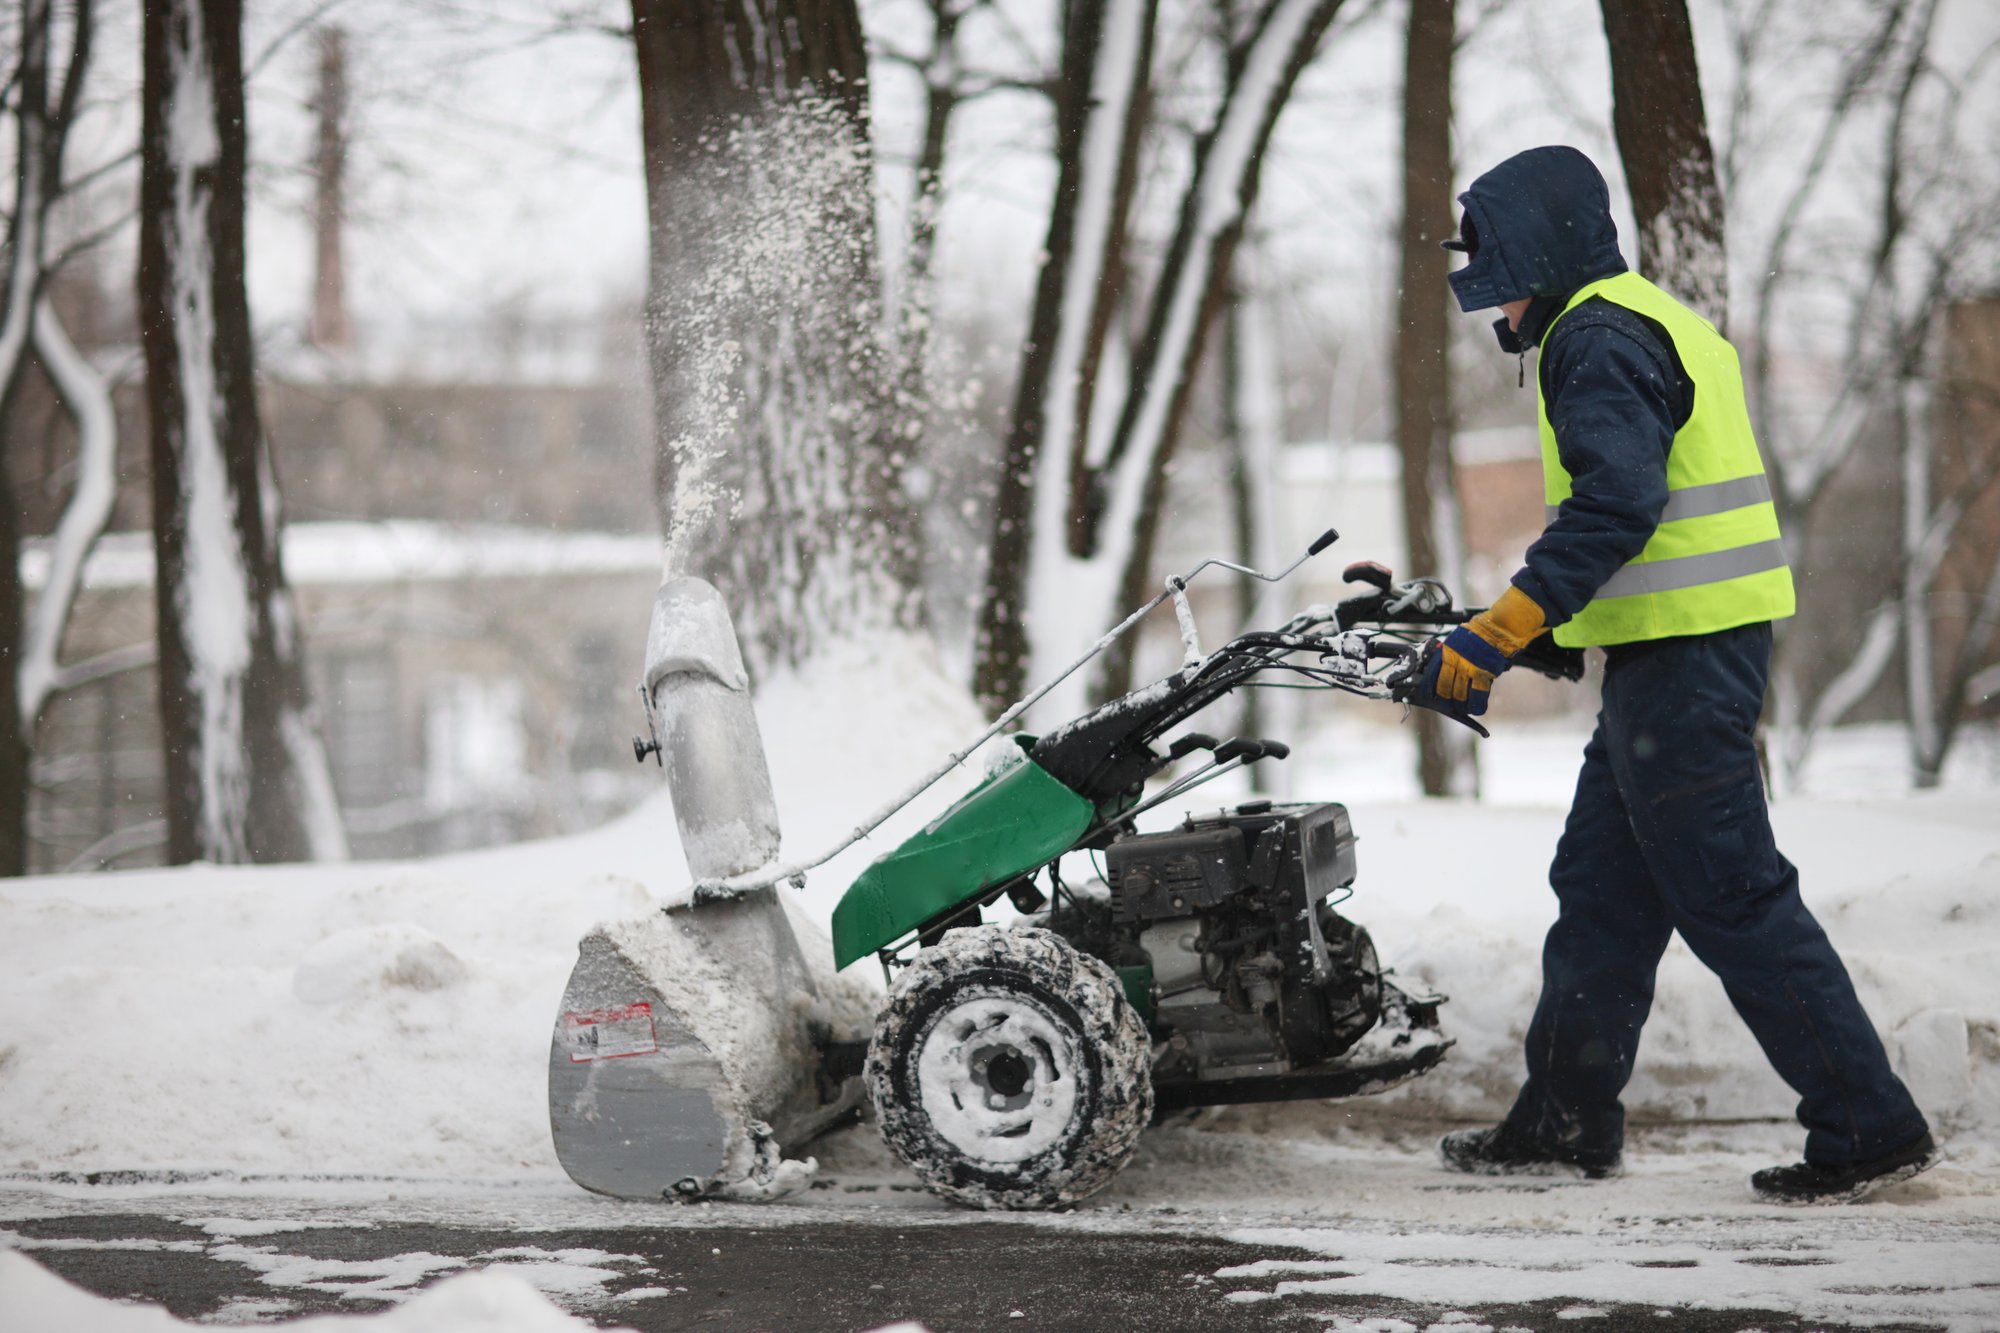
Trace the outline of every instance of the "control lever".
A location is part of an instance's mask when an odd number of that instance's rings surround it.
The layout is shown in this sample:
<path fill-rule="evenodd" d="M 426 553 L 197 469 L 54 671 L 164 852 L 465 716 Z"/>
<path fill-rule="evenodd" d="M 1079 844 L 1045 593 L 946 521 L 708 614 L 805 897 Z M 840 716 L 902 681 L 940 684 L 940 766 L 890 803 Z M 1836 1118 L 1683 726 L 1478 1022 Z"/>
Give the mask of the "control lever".
<path fill-rule="evenodd" d="M 1213 750 L 1213 763 L 1218 766 L 1240 759 L 1246 763 L 1253 762 L 1263 757 L 1265 750 L 1264 743 L 1244 737 L 1236 737 L 1218 746 Z"/>
<path fill-rule="evenodd" d="M 1214 737 L 1204 733 L 1187 733 L 1176 739 L 1169 748 L 1167 758 L 1168 763 L 1176 762 L 1197 749 L 1214 750 L 1221 743 Z"/>
<path fill-rule="evenodd" d="M 1092 827 L 1078 841 L 1080 845 L 1086 845 L 1106 828 L 1129 821 L 1163 803 L 1228 772 L 1267 757 L 1282 759 L 1289 755 L 1291 748 L 1281 742 L 1256 740 L 1244 737 L 1237 737 L 1213 746 L 1210 760 L 1192 773 L 1175 781 L 1156 795 Z"/>
<path fill-rule="evenodd" d="M 1390 614 L 1408 614 L 1418 617 L 1430 617 L 1451 609 L 1452 603 L 1451 595 L 1441 582 L 1431 578 L 1415 578 L 1393 588 L 1387 609 Z"/>

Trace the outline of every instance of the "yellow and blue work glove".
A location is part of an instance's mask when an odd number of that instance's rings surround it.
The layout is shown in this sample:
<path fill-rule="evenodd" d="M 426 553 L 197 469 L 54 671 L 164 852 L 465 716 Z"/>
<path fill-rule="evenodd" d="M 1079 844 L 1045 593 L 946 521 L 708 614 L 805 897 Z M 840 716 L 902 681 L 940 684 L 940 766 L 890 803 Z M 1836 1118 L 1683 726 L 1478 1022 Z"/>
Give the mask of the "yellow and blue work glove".
<path fill-rule="evenodd" d="M 1510 667 L 1515 656 L 1545 629 L 1546 616 L 1539 604 L 1511 584 L 1492 606 L 1451 631 L 1426 661 L 1422 690 L 1425 705 L 1457 717 L 1477 716 L 1486 712 L 1494 679 Z"/>

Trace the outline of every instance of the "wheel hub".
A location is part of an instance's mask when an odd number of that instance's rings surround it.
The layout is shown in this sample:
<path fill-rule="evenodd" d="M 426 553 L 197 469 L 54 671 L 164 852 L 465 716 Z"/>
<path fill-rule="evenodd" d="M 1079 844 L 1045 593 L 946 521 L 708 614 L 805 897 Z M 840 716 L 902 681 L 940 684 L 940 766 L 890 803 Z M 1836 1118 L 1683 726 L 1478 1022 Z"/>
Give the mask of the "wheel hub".
<path fill-rule="evenodd" d="M 1025 1104 L 1028 1098 L 1028 1089 L 1034 1074 L 1034 1065 L 1028 1057 L 1012 1046 L 988 1046 L 973 1053 L 972 1071 L 975 1082 L 987 1090 L 989 1106 L 995 1096 L 1009 1103 Z"/>
<path fill-rule="evenodd" d="M 940 1012 L 918 1044 L 916 1063 L 920 1100 L 936 1132 L 966 1156 L 996 1163 L 1020 1162 L 1041 1153 L 1067 1136 L 1078 1102 L 1077 1073 L 1082 1062 L 1063 1026 L 1030 999 L 1016 995 L 990 995 L 964 999 Z"/>

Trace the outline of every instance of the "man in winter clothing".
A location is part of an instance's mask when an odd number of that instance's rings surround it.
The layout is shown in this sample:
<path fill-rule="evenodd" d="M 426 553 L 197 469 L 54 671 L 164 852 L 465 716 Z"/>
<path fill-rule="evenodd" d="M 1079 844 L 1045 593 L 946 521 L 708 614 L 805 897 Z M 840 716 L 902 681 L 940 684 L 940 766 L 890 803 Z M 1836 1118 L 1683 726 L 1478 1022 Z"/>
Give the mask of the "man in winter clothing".
<path fill-rule="evenodd" d="M 1548 524 L 1495 606 L 1448 636 L 1427 665 L 1424 703 L 1464 716 L 1482 714 L 1494 682 L 1524 645 L 1547 631 L 1562 645 L 1605 649 L 1603 705 L 1550 873 L 1560 912 L 1545 941 L 1543 989 L 1526 1041 L 1527 1080 L 1502 1125 L 1448 1135 L 1439 1146 L 1449 1168 L 1495 1174 L 1568 1170 L 1595 1178 L 1619 1172 L 1624 1128 L 1620 1094 L 1631 1073 L 1659 962 L 1674 930 L 1714 972 L 1776 1070 L 1798 1094 L 1806 1160 L 1754 1173 L 1759 1196 L 1793 1202 L 1852 1198 L 1929 1166 L 1936 1155 L 1926 1122 L 1891 1067 L 1837 954 L 1800 898 L 1797 871 L 1774 847 L 1754 743 L 1771 653 L 1771 621 L 1793 614 L 1793 589 L 1733 350 L 1712 326 L 1625 265 L 1601 175 L 1580 151 L 1548 146 L 1508 158 L 1467 190 L 1458 248 L 1471 260 L 1449 278 L 1463 310 L 1502 309 L 1495 327 L 1503 349 L 1521 356 L 1536 346 Z"/>

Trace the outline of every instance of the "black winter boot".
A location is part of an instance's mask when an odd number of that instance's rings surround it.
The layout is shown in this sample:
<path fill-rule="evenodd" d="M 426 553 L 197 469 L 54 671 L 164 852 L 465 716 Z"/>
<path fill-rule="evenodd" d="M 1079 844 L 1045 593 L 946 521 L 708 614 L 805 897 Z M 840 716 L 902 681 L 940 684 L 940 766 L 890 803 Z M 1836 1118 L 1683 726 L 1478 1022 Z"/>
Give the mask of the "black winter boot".
<path fill-rule="evenodd" d="M 1490 1128 L 1458 1131 L 1445 1135 L 1439 1142 L 1439 1154 L 1446 1168 L 1475 1175 L 1578 1175 L 1586 1179 L 1603 1179 L 1622 1175 L 1622 1159 L 1616 1152 L 1607 1157 L 1585 1156 L 1548 1147 L 1515 1132 L 1504 1124 Z"/>
<path fill-rule="evenodd" d="M 1764 1201 L 1790 1204 L 1841 1203 L 1856 1201 L 1882 1188 L 1910 1178 L 1934 1165 L 1942 1157 L 1928 1132 L 1907 1145 L 1870 1160 L 1842 1168 L 1805 1162 L 1759 1170 L 1749 1178 L 1753 1193 Z"/>

